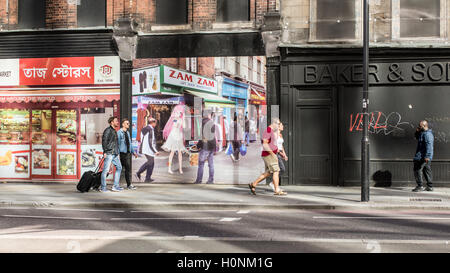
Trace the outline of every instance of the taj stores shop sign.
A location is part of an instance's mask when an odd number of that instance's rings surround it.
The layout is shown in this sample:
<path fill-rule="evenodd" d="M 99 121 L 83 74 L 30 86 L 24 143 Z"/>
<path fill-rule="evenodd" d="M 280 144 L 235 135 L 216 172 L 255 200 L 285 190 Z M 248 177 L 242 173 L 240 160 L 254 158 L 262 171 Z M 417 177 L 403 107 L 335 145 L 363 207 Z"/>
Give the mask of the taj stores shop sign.
<path fill-rule="evenodd" d="M 110 57 L 80 57 L 58 58 L 40 58 L 18 59 L 8 59 L 0 60 L 0 87 L 6 87 L 29 86 L 66 85 L 93 85 L 120 84 L 120 61 L 118 57 L 112 56 Z"/>

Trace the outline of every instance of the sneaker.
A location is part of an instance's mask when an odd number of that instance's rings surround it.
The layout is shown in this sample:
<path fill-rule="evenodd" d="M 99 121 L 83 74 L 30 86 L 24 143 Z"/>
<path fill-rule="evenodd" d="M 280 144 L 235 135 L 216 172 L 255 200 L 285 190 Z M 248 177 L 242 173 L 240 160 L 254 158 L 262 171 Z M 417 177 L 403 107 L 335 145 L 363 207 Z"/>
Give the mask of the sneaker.
<path fill-rule="evenodd" d="M 433 187 L 427 186 L 425 190 L 427 191 L 431 191 L 429 192 L 434 191 Z"/>
<path fill-rule="evenodd" d="M 269 186 L 272 190 L 273 191 L 275 192 L 275 190 L 273 182 L 271 182 L 270 181 Z"/>
<path fill-rule="evenodd" d="M 422 186 L 417 186 L 411 191 L 416 192 L 421 192 L 425 190 L 426 189 Z"/>
<path fill-rule="evenodd" d="M 129 190 L 135 190 L 138 188 L 132 185 L 131 185 L 126 188 Z"/>
<path fill-rule="evenodd" d="M 214 184 L 214 182 L 213 181 L 209 181 L 205 184 Z"/>
<path fill-rule="evenodd" d="M 203 182 L 199 181 L 195 181 L 194 184 L 201 184 Z"/>
<path fill-rule="evenodd" d="M 124 189 L 119 187 L 119 188 L 112 187 L 111 191 L 115 192 L 119 192 L 123 190 Z"/>
<path fill-rule="evenodd" d="M 104 190 L 99 190 L 100 193 L 105 193 L 112 192 L 110 190 L 106 189 Z"/>

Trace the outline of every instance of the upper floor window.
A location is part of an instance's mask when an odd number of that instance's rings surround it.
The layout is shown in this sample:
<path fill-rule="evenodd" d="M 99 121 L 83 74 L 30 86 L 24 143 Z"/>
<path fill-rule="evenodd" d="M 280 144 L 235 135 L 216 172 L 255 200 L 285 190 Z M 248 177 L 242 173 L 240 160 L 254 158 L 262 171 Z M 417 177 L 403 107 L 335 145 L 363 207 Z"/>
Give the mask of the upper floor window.
<path fill-rule="evenodd" d="M 250 21 L 250 0 L 217 0 L 217 14 L 216 21 L 219 22 L 245 21 Z"/>
<path fill-rule="evenodd" d="M 46 24 L 46 0 L 18 0 L 18 24 L 20 29 L 30 29 L 45 28 Z"/>
<path fill-rule="evenodd" d="M 78 27 L 106 27 L 106 0 L 79 0 L 77 8 L 77 23 Z"/>
<path fill-rule="evenodd" d="M 356 16 L 362 14 L 362 9 L 361 5 L 362 1 L 358 0 L 311 0 L 311 21 L 310 36 L 311 40 L 357 40 L 361 38 L 361 20 L 356 19 L 362 16 Z"/>
<path fill-rule="evenodd" d="M 187 0 L 156 0 L 156 24 L 165 25 L 180 25 L 187 24 L 188 20 L 188 8 L 187 10 L 188 5 Z"/>
<path fill-rule="evenodd" d="M 441 38 L 445 37 L 446 25 L 445 15 L 446 5 L 446 0 L 398 0 L 396 1 L 392 1 L 392 15 L 393 19 L 392 28 L 392 35 L 393 39 L 409 38 Z"/>

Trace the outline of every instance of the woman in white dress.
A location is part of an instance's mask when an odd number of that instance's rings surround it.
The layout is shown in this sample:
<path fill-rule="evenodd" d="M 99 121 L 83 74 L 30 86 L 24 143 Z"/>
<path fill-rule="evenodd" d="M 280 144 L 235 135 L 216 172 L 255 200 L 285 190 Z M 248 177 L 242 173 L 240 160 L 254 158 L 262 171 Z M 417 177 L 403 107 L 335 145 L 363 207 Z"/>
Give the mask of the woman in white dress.
<path fill-rule="evenodd" d="M 166 141 L 161 148 L 168 152 L 170 152 L 168 164 L 168 173 L 173 174 L 171 166 L 172 166 L 172 160 L 175 152 L 178 152 L 179 166 L 179 170 L 181 174 L 183 174 L 182 167 L 182 152 L 187 152 L 184 143 L 184 137 L 183 133 L 184 127 L 184 105 L 177 105 L 172 112 L 171 116 L 169 120 L 164 127 L 163 136 Z"/>

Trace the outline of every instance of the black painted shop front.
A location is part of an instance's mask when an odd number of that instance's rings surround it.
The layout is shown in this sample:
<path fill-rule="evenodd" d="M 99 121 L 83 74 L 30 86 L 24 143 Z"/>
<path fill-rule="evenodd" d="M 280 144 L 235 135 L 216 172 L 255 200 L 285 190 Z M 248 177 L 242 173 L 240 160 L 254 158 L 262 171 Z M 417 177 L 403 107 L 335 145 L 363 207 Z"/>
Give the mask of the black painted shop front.
<path fill-rule="evenodd" d="M 285 145 L 290 157 L 288 175 L 289 184 L 308 185 L 336 185 L 355 186 L 360 185 L 362 123 L 362 49 L 319 49 L 281 48 L 280 89 L 278 94 L 281 118 L 286 125 Z M 433 178 L 436 186 L 447 185 L 450 177 L 450 49 L 371 49 L 369 76 L 370 85 L 369 105 L 370 165 L 371 186 L 396 186 L 415 185 L 412 162 L 417 143 L 414 137 L 414 133 L 419 121 L 427 118 L 435 136 L 433 165 Z"/>

